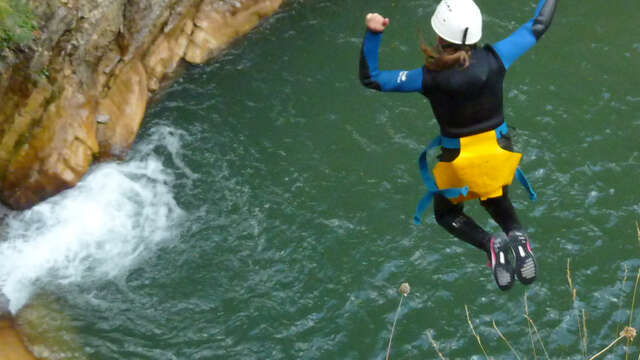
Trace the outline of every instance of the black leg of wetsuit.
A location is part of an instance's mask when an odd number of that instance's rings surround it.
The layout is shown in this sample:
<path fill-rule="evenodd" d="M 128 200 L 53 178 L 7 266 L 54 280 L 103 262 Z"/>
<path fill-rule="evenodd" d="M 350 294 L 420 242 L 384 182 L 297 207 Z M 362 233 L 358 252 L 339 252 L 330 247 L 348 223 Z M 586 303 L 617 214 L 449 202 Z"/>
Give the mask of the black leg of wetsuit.
<path fill-rule="evenodd" d="M 474 222 L 475 221 L 463 212 L 463 204 L 454 204 L 445 197 L 437 193 L 434 197 L 434 213 L 437 223 L 446 229 L 450 233 L 459 239 L 464 241 L 484 251 L 488 254 L 491 235 Z"/>
<path fill-rule="evenodd" d="M 480 202 L 485 209 L 506 234 L 513 230 L 522 230 L 522 227 L 519 221 L 512 203 L 508 196 L 507 187 L 504 187 L 502 196 L 485 200 Z"/>

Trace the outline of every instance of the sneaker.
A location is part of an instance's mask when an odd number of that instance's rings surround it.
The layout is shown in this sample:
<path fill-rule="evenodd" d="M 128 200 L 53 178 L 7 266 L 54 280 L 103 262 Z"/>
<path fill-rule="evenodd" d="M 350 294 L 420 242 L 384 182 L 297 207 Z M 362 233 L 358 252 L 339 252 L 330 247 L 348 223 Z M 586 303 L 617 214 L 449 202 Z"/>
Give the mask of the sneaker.
<path fill-rule="evenodd" d="M 530 284 L 535 281 L 536 278 L 537 268 L 534 256 L 531 249 L 528 237 L 523 231 L 513 230 L 508 235 L 508 239 L 516 260 L 515 259 L 516 267 L 516 274 L 519 281 L 526 285 Z"/>
<path fill-rule="evenodd" d="M 496 283 L 501 290 L 505 291 L 511 288 L 514 282 L 514 270 L 508 256 L 512 252 L 507 239 L 504 235 L 493 235 L 490 240 L 491 262 L 491 266 Z"/>

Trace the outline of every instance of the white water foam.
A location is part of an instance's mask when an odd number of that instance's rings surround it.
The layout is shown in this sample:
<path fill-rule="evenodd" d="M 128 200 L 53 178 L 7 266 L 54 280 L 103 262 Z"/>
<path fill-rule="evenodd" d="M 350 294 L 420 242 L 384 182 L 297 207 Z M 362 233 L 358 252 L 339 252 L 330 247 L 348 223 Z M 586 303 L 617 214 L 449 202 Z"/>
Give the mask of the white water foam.
<path fill-rule="evenodd" d="M 9 213 L 5 220 L 4 234 L 0 238 L 0 290 L 9 300 L 9 310 L 15 314 L 37 290 L 47 288 L 63 295 L 65 287 L 70 284 L 98 282 L 124 274 L 140 260 L 152 254 L 154 250 L 175 240 L 184 214 L 175 201 L 172 186 L 175 181 L 173 171 L 163 166 L 162 161 L 153 151 L 159 148 L 171 155 L 176 165 L 180 132 L 163 126 L 137 147 L 137 153 L 131 160 L 120 163 L 106 163 L 95 166 L 78 185 L 26 211 Z"/>

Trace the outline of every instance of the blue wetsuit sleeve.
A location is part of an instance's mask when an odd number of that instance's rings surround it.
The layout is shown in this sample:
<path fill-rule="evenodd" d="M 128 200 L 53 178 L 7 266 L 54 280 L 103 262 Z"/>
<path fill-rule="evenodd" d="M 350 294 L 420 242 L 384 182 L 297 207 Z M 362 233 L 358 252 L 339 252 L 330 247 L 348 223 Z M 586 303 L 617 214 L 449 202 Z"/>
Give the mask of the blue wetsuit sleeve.
<path fill-rule="evenodd" d="M 557 0 L 540 0 L 537 7 L 533 18 L 521 26 L 512 34 L 508 37 L 494 44 L 493 47 L 496 52 L 502 61 L 506 69 L 518 58 L 536 44 L 551 24 L 556 7 Z"/>
<path fill-rule="evenodd" d="M 381 91 L 410 92 L 417 92 L 422 91 L 423 69 L 421 68 L 410 70 L 396 70 L 380 71 L 378 65 L 378 51 L 381 40 L 382 33 L 375 33 L 367 30 L 364 40 L 360 55 L 359 74 L 360 80 L 363 85 L 369 88 Z"/>

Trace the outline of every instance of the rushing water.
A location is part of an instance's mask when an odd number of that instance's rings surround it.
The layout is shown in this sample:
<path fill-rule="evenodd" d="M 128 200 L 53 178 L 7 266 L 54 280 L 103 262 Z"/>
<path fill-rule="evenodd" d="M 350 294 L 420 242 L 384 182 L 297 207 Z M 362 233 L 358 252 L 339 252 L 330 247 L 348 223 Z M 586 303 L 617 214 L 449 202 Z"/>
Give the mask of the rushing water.
<path fill-rule="evenodd" d="M 26 212 L 7 215 L 0 245 L 0 286 L 15 313 L 36 294 L 49 293 L 70 320 L 78 342 L 89 359 L 383 359 L 399 299 L 398 286 L 406 280 L 413 289 L 403 303 L 391 348 L 392 359 L 438 358 L 429 336 L 448 359 L 485 358 L 467 322 L 465 306 L 489 356 L 507 360 L 515 357 L 493 328 L 493 321 L 522 358 L 534 358 L 524 303 L 546 348 L 536 343 L 537 357 L 584 359 L 577 316 L 584 308 L 587 327 L 587 354 L 593 354 L 611 342 L 629 318 L 635 278 L 640 262 L 640 248 L 634 223 L 640 218 L 640 200 L 636 183 L 640 170 L 640 94 L 637 89 L 640 46 L 636 29 L 640 3 L 634 0 L 617 0 L 604 6 L 601 2 L 561 1 L 553 26 L 540 43 L 510 68 L 505 85 L 505 111 L 517 148 L 525 154 L 523 164 L 540 198 L 532 204 L 521 187 L 513 186 L 513 201 L 533 240 L 540 271 L 539 281 L 527 288 L 518 284 L 506 294 L 496 288 L 483 253 L 453 238 L 435 224 L 430 209 L 421 226 L 411 224 L 414 207 L 423 190 L 415 161 L 420 150 L 438 130 L 427 102 L 419 95 L 375 93 L 362 88 L 356 78 L 365 13 L 378 10 L 392 19 L 380 49 L 383 68 L 411 68 L 421 65 L 418 30 L 432 38 L 427 21 L 437 1 L 332 0 L 292 1 L 211 64 L 189 68 L 149 109 L 139 138 L 125 162 L 96 165 L 78 186 Z M 498 41 L 531 16 L 534 2 L 497 2 L 477 1 L 485 13 L 484 41 Z M 466 209 L 490 230 L 498 230 L 477 204 L 469 204 Z M 567 280 L 567 259 L 578 298 L 573 302 Z M 621 358 L 626 348 L 619 345 L 604 358 Z M 630 345 L 631 356 L 638 357 L 640 346 Z M 634 313 L 632 325 L 639 328 L 640 313 Z M 54 321 L 43 315 L 43 328 Z"/>

